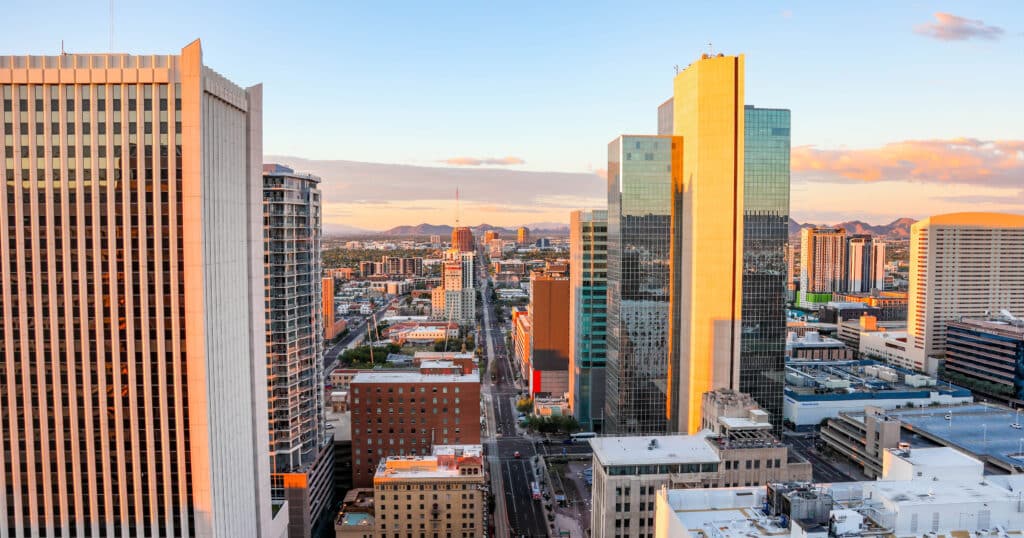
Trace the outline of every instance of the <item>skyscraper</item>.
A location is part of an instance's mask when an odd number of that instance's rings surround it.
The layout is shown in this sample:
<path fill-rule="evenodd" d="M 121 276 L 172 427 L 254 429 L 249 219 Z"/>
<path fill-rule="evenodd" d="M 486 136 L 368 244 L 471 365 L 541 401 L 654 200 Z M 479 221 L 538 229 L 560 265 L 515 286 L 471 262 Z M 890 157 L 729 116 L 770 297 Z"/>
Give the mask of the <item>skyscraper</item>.
<path fill-rule="evenodd" d="M 601 431 L 604 414 L 607 317 L 607 231 L 608 219 L 606 210 L 571 211 L 570 218 L 570 356 L 569 389 L 570 405 L 583 430 Z"/>
<path fill-rule="evenodd" d="M 816 308 L 831 300 L 831 293 L 841 291 L 845 288 L 846 274 L 847 235 L 845 229 L 830 227 L 813 227 L 801 229 L 800 289 L 798 293 L 798 305 L 807 308 Z"/>
<path fill-rule="evenodd" d="M 674 80 L 673 133 L 682 139 L 682 171 L 672 176 L 672 260 L 670 326 L 671 353 L 667 409 L 671 426 L 679 431 L 694 433 L 700 428 L 702 393 L 718 388 L 737 388 L 739 375 L 744 233 L 744 56 L 704 56 L 679 73 Z"/>
<path fill-rule="evenodd" d="M 874 289 L 883 290 L 885 273 L 885 243 L 883 239 L 866 234 L 856 234 L 850 236 L 847 241 L 847 260 L 846 279 L 844 291 L 852 293 L 867 293 Z"/>
<path fill-rule="evenodd" d="M 452 249 L 462 252 L 472 252 L 475 250 L 473 233 L 469 227 L 461 226 L 456 226 L 452 232 L 451 241 Z"/>
<path fill-rule="evenodd" d="M 0 407 L 0 534 L 16 537 L 39 536 L 266 536 L 275 522 L 271 513 L 264 316 L 261 159 L 262 151 L 262 87 L 243 89 L 204 65 L 198 40 L 175 55 L 132 56 L 121 54 L 0 57 L 0 91 L 5 119 L 0 126 L 6 157 L 0 163 L 5 199 L 0 205 L 0 293 L 3 403 Z"/>
<path fill-rule="evenodd" d="M 989 213 L 955 213 L 929 217 L 911 226 L 908 331 L 913 344 L 912 352 L 925 357 L 941 355 L 945 352 L 946 324 L 964 317 L 980 318 L 1006 310 L 1018 318 L 1024 315 L 1024 215 Z"/>
<path fill-rule="evenodd" d="M 739 374 L 739 392 L 751 395 L 761 408 L 768 413 L 777 433 L 781 433 L 785 363 L 788 234 L 790 179 L 790 110 L 758 108 L 749 105 L 745 107 L 744 138 L 743 238 L 742 323 Z"/>
<path fill-rule="evenodd" d="M 265 278 L 267 382 L 272 496 L 289 502 L 289 535 L 295 538 L 310 536 L 314 528 L 331 505 L 333 490 L 333 446 L 327 435 L 323 389 L 324 385 L 323 344 L 324 334 L 321 247 L 321 196 L 318 186 L 320 178 L 307 174 L 299 174 L 282 165 L 269 164 L 263 166 L 263 205 Z"/>
<path fill-rule="evenodd" d="M 527 245 L 530 241 L 530 232 L 529 228 L 523 226 L 518 228 L 517 233 L 517 243 L 521 245 Z"/>
<path fill-rule="evenodd" d="M 476 294 L 474 284 L 474 272 L 475 254 L 471 252 L 463 252 L 453 248 L 445 253 L 445 260 L 442 266 L 442 286 L 432 289 L 432 317 L 465 325 L 472 325 L 476 322 L 475 308 Z"/>
<path fill-rule="evenodd" d="M 555 397 L 561 397 L 569 391 L 570 363 L 570 291 L 569 280 L 564 272 L 552 272 L 537 270 L 531 275 L 529 313 L 532 322 L 530 372 L 531 376 L 529 380 L 530 394 L 545 394 Z"/>
<path fill-rule="evenodd" d="M 682 173 L 682 140 L 676 136 L 629 136 L 614 139 L 608 146 L 608 290 L 605 425 L 607 430 L 622 434 L 639 433 L 660 433 L 666 431 L 666 398 L 668 363 L 669 272 L 671 232 L 671 190 L 673 178 Z"/>

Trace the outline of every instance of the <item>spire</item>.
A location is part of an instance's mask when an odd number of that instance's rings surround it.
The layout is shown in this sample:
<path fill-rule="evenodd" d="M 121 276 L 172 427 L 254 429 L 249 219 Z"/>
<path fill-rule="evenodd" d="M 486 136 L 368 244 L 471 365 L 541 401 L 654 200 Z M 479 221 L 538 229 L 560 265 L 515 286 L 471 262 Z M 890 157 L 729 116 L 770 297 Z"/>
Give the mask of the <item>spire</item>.
<path fill-rule="evenodd" d="M 458 228 L 460 224 L 460 216 L 459 193 L 459 189 L 457 185 L 456 190 L 456 194 L 455 198 L 456 206 L 456 219 L 455 217 L 456 228 Z"/>

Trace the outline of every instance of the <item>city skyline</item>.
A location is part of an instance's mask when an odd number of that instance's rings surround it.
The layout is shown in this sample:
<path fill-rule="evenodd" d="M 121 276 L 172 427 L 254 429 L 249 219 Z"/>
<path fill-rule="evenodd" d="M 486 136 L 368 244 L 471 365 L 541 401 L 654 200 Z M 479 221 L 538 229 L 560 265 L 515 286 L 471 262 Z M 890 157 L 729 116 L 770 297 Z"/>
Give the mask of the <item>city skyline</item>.
<path fill-rule="evenodd" d="M 855 6 L 748 6 L 733 10 L 710 6 L 658 6 L 665 15 L 654 20 L 639 13 L 618 13 L 611 4 L 543 9 L 527 6 L 495 10 L 476 6 L 434 11 L 410 4 L 379 12 L 362 5 L 246 8 L 245 25 L 225 24 L 238 14 L 231 6 L 179 10 L 160 30 L 146 27 L 146 7 L 115 4 L 112 47 L 106 10 L 71 7 L 44 30 L 14 25 L 0 42 L 4 53 L 56 54 L 63 38 L 66 51 L 170 51 L 198 36 L 205 39 L 216 63 L 246 82 L 265 81 L 267 92 L 266 162 L 280 162 L 324 177 L 326 230 L 342 225 L 374 230 L 412 223 L 407 215 L 417 211 L 430 216 L 417 221 L 438 222 L 455 212 L 447 207 L 456 184 L 463 186 L 463 221 L 504 225 L 543 221 L 567 222 L 570 208 L 597 207 L 603 191 L 601 148 L 617 134 L 654 132 L 644 104 L 665 99 L 660 82 L 676 65 L 683 67 L 709 48 L 748 56 L 749 105 L 793 108 L 793 216 L 798 220 L 828 223 L 857 218 L 874 222 L 975 209 L 1022 212 L 1024 199 L 1018 182 L 1024 169 L 1024 144 L 1014 129 L 1023 113 L 1007 107 L 1020 73 L 1000 67 L 1018 61 L 1024 16 L 1009 3 L 892 5 L 877 2 Z M 492 179 L 436 179 L 406 165 L 437 169 L 443 176 L 485 170 L 538 172 L 545 196 L 502 188 Z M 361 180 L 330 172 L 336 161 L 382 163 L 400 175 L 374 182 L 377 191 L 360 186 Z M 234 28 L 271 26 L 301 27 L 307 39 L 275 44 Z M 324 80 L 298 88 L 288 80 L 294 69 L 314 69 Z M 593 75 L 615 67 L 627 83 L 611 85 L 592 84 Z M 45 16 L 45 6 L 19 4 L 21 17 Z M 386 192 L 413 182 L 421 185 L 396 198 Z M 602 25 L 611 15 L 636 24 Z M 266 65 L 289 65 L 290 69 L 266 69 Z"/>

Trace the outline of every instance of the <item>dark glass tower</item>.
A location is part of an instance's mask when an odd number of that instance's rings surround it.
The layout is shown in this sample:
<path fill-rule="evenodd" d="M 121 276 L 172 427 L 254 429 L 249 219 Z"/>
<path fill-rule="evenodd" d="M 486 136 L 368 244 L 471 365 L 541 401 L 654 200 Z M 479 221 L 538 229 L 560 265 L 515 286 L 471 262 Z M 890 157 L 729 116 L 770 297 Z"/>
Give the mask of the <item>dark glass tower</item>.
<path fill-rule="evenodd" d="M 669 298 L 669 263 L 671 236 L 671 196 L 672 174 L 680 168 L 682 146 L 677 136 L 623 136 L 609 143 L 608 184 L 608 288 L 605 431 L 623 434 L 659 433 L 666 432 L 666 380 L 668 365 L 667 337 Z"/>
<path fill-rule="evenodd" d="M 742 293 L 742 323 L 739 390 L 750 394 L 763 409 L 771 414 L 771 419 L 777 433 L 781 426 L 783 399 L 786 322 L 785 310 L 787 269 L 785 256 L 788 240 L 790 177 L 790 111 L 783 109 L 763 109 L 747 105 L 745 111 L 743 282 Z"/>

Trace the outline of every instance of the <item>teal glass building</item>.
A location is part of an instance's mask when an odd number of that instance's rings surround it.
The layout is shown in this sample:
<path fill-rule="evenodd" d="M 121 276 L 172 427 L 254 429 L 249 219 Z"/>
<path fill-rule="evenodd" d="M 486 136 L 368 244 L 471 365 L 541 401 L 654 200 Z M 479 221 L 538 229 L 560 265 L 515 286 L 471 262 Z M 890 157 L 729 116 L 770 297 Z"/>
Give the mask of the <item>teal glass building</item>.
<path fill-rule="evenodd" d="M 570 358 L 570 396 L 573 412 L 583 430 L 601 432 L 603 428 L 606 377 L 605 372 L 607 348 L 607 232 L 608 218 L 606 210 L 581 210 L 570 213 Z"/>

